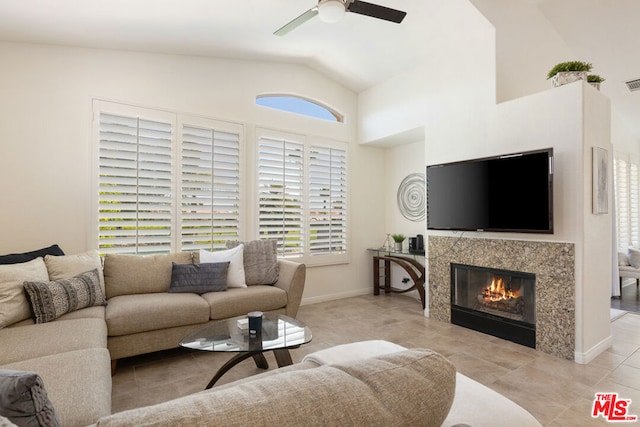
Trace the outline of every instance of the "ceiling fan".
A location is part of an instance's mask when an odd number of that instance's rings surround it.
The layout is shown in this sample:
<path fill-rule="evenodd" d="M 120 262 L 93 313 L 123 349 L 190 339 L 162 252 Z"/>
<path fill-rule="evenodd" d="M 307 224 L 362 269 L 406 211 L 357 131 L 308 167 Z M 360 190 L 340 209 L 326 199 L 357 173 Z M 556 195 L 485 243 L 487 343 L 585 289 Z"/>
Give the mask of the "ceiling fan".
<path fill-rule="evenodd" d="M 406 12 L 359 0 L 319 0 L 317 5 L 305 12 L 274 32 L 275 35 L 283 36 L 317 15 L 325 22 L 331 23 L 339 21 L 346 12 L 351 12 L 400 24 L 406 15 Z"/>

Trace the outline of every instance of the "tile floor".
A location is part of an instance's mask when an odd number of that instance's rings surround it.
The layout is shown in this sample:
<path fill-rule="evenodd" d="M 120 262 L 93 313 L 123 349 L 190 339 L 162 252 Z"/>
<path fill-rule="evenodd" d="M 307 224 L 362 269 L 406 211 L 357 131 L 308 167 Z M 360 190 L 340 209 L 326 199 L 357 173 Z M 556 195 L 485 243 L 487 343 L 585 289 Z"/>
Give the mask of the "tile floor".
<path fill-rule="evenodd" d="M 629 311 L 632 312 L 640 313 L 640 285 L 635 283 L 631 283 L 626 285 L 622 288 L 622 293 L 621 297 L 615 297 L 611 298 L 611 308 Z"/>
<path fill-rule="evenodd" d="M 595 392 L 617 392 L 621 398 L 631 399 L 630 414 L 640 415 L 640 314 L 628 313 L 611 323 L 613 346 L 586 366 L 550 356 L 526 347 L 453 325 L 432 320 L 424 317 L 419 303 L 413 298 L 397 295 L 368 295 L 300 307 L 298 318 L 311 326 L 314 335 L 313 342 L 290 352 L 295 363 L 306 354 L 338 344 L 371 339 L 384 339 L 409 347 L 429 348 L 439 352 L 451 360 L 460 372 L 503 394 L 529 411 L 545 426 L 576 426 L 609 425 L 603 418 L 593 419 L 590 415 Z M 232 355 L 175 349 L 121 360 L 113 380 L 113 412 L 160 402 L 202 390 L 215 372 Z M 222 384 L 260 372 L 250 359 L 234 367 L 217 384 Z M 271 353 L 266 354 L 271 369 L 277 365 Z"/>

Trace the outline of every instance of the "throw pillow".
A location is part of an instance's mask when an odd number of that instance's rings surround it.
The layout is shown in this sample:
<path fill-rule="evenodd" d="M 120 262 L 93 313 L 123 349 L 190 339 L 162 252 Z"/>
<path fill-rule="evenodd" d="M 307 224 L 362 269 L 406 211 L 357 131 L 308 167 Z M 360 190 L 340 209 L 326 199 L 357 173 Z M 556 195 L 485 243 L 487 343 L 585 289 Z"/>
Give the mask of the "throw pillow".
<path fill-rule="evenodd" d="M 24 287 L 30 301 L 36 323 L 45 323 L 54 320 L 67 313 L 91 306 L 103 306 L 107 304 L 99 282 L 98 270 L 94 269 L 72 278 L 49 282 L 25 282 Z"/>
<path fill-rule="evenodd" d="M 633 248 L 629 248 L 629 264 L 635 268 L 639 268 L 640 270 L 640 250 Z"/>
<path fill-rule="evenodd" d="M 212 263 L 188 264 L 177 264 L 174 262 L 172 268 L 172 275 L 169 293 L 180 293 L 180 292 L 201 294 L 209 292 L 225 291 L 227 287 L 227 273 L 230 262 Z"/>
<path fill-rule="evenodd" d="M 27 262 L 40 257 L 45 257 L 46 255 L 61 256 L 65 254 L 60 247 L 56 244 L 49 247 L 44 248 L 28 252 L 4 255 L 0 256 L 0 265 L 23 263 Z"/>
<path fill-rule="evenodd" d="M 621 266 L 628 266 L 630 265 L 628 255 L 623 252 L 618 252 L 618 265 Z"/>
<path fill-rule="evenodd" d="M 60 426 L 60 422 L 49 399 L 41 377 L 36 372 L 8 370 L 0 370 L 0 414 L 8 418 L 12 423 L 22 426 L 43 426 L 51 427 Z"/>
<path fill-rule="evenodd" d="M 78 254 L 61 256 L 52 256 L 48 255 L 43 258 L 46 264 L 49 276 L 49 280 L 53 281 L 72 278 L 80 274 L 94 269 L 98 270 L 101 287 L 104 295 L 105 290 L 102 261 L 97 250 L 90 250 L 86 252 Z"/>
<path fill-rule="evenodd" d="M 237 247 L 240 243 L 244 245 L 243 253 L 243 257 L 246 285 L 271 285 L 277 282 L 279 277 L 279 269 L 277 259 L 277 240 L 254 240 L 249 242 L 227 241 L 225 245 L 229 248 Z"/>
<path fill-rule="evenodd" d="M 26 281 L 45 281 L 49 280 L 46 266 L 42 258 L 37 258 L 28 262 L 8 265 L 0 265 L 0 328 L 4 327 L 31 317 L 31 313 L 29 305 L 24 293 L 23 283 Z"/>
<path fill-rule="evenodd" d="M 199 259 L 200 263 L 207 263 L 230 262 L 227 274 L 227 287 L 230 288 L 234 287 L 238 288 L 242 288 L 246 287 L 244 267 L 243 252 L 244 245 L 240 244 L 236 248 L 212 252 L 204 250 L 200 250 L 199 255 Z"/>

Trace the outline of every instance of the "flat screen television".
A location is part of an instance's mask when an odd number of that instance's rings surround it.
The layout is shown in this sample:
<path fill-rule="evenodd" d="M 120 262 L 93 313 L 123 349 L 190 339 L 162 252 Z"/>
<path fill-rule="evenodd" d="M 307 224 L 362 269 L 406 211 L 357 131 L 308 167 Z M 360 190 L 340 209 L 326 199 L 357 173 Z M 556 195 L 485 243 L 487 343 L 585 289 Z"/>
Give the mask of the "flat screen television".
<path fill-rule="evenodd" d="M 463 230 L 534 233 L 553 234 L 553 148 L 509 154 L 485 158 L 426 166 L 427 193 L 427 229 L 436 230 Z"/>

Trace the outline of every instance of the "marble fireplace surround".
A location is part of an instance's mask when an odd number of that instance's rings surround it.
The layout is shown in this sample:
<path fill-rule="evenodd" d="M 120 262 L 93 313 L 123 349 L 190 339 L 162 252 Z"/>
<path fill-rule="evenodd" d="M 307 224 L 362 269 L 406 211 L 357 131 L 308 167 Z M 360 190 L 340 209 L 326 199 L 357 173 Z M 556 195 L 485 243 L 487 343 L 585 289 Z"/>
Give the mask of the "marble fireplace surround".
<path fill-rule="evenodd" d="M 554 356 L 570 360 L 574 360 L 575 340 L 575 250 L 573 243 L 487 239 L 438 236 L 428 236 L 429 292 L 429 309 L 430 317 L 451 324 L 451 262 L 475 266 L 534 273 L 536 277 L 536 349 Z"/>

